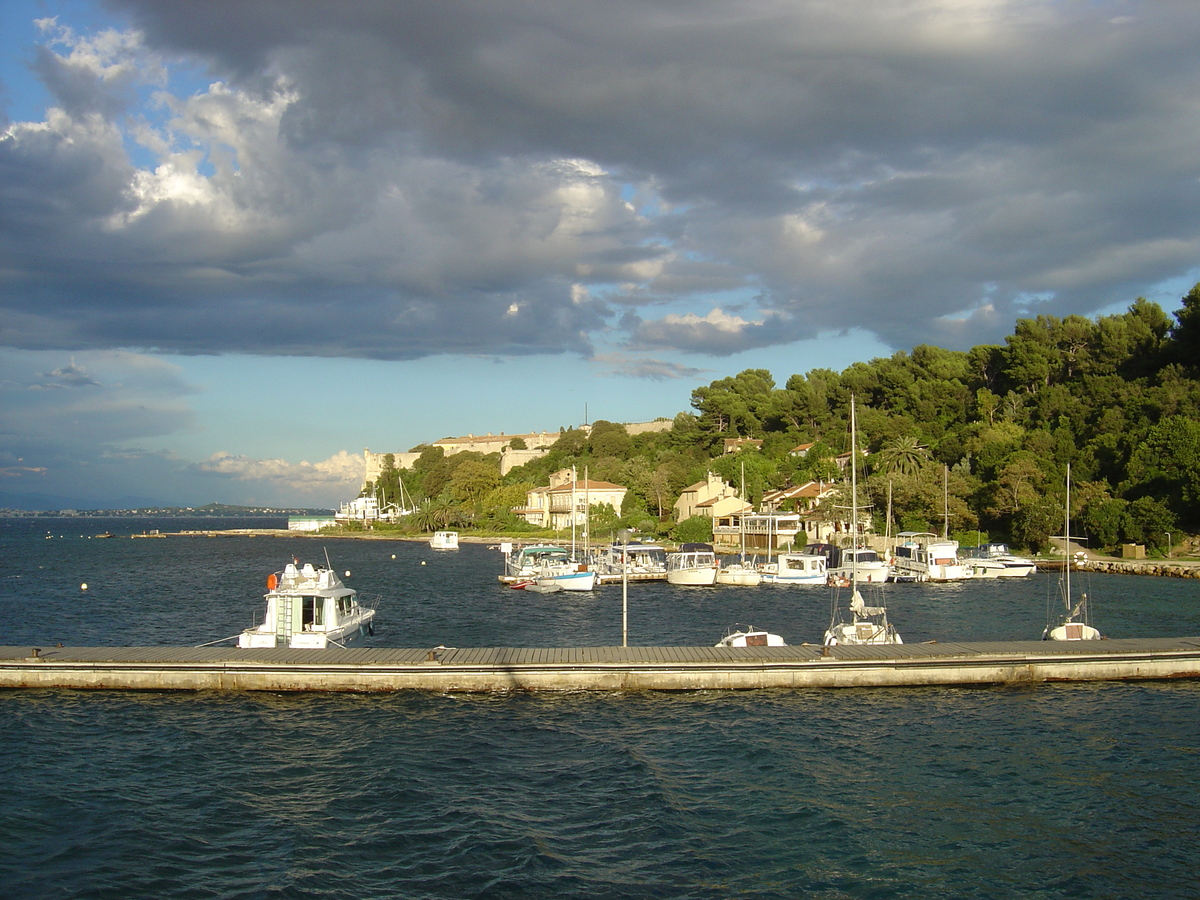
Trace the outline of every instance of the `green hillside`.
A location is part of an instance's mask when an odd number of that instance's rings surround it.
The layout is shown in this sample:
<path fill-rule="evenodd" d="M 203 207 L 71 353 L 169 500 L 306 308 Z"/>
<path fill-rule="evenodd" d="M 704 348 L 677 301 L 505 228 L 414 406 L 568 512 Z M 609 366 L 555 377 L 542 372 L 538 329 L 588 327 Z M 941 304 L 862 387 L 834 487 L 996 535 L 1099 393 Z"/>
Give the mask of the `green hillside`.
<path fill-rule="evenodd" d="M 622 426 L 598 420 L 589 431 L 565 430 L 548 456 L 499 477 L 498 456 L 466 453 L 449 456 L 429 446 L 411 471 L 385 470 L 379 487 L 394 499 L 402 476 L 409 495 L 427 498 L 403 528 L 461 527 L 493 532 L 519 532 L 524 524 L 511 513 L 532 485 L 546 484 L 549 473 L 572 465 L 591 478 L 629 486 L 624 510 L 596 511 L 594 534 L 622 525 L 669 535 L 671 507 L 681 489 L 715 470 L 736 486 L 744 475 L 747 498 L 756 503 L 765 490 L 815 479 L 837 480 L 833 456 L 848 449 L 849 398 L 856 397 L 860 447 L 869 448 L 862 483 L 880 532 L 891 497 L 892 530 L 941 530 L 947 504 L 951 532 L 972 545 L 977 535 L 1039 551 L 1061 528 L 1066 464 L 1071 463 L 1074 531 L 1087 534 L 1098 549 L 1136 541 L 1159 553 L 1200 524 L 1200 291 L 1196 285 L 1173 315 L 1140 298 L 1124 314 L 1092 318 L 1044 316 L 1019 320 L 1003 345 L 975 347 L 963 353 L 925 345 L 836 371 L 819 369 L 788 376 L 781 386 L 767 370 L 750 369 L 693 390 L 690 412 L 679 413 L 669 431 L 630 437 Z M 723 441 L 732 437 L 761 439 L 761 448 L 723 455 Z M 804 457 L 791 452 L 802 444 L 813 444 Z"/>

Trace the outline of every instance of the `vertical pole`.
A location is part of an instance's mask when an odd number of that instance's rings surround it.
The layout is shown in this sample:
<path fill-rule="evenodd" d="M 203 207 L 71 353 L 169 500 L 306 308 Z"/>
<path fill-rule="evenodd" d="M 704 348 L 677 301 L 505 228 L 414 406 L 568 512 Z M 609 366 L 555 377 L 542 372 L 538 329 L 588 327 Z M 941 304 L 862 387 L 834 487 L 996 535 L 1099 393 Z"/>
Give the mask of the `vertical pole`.
<path fill-rule="evenodd" d="M 621 541 L 622 551 L 622 647 L 628 647 L 628 544 L 631 532 L 628 528 L 622 528 L 617 534 Z"/>
<path fill-rule="evenodd" d="M 627 648 L 628 628 L 628 555 L 627 551 L 628 541 L 628 536 L 624 535 L 623 546 L 622 608 L 623 614 L 622 623 L 622 646 Z"/>

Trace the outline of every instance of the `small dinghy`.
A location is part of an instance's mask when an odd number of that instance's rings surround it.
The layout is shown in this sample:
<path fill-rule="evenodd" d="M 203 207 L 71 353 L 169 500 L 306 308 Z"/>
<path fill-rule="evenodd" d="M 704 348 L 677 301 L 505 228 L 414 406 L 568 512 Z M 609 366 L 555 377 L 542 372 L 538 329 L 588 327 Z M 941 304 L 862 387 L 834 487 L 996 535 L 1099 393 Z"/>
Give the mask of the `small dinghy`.
<path fill-rule="evenodd" d="M 731 648 L 763 646 L 787 646 L 785 642 L 780 635 L 757 629 L 752 626 L 734 626 L 735 630 L 731 631 L 714 646 Z"/>

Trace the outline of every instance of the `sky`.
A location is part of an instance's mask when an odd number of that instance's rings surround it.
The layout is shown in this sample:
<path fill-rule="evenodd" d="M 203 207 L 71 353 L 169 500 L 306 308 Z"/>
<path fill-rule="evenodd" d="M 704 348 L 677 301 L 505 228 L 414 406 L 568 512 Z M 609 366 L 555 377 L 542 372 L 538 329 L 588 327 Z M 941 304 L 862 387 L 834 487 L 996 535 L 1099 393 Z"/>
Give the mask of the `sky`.
<path fill-rule="evenodd" d="M 385 453 L 464 433 L 553 431 L 600 419 L 634 423 L 689 410 L 692 389 L 752 367 L 770 369 L 776 381 L 928 344 L 958 349 L 1002 341 L 1022 316 L 1120 313 L 1141 295 L 1174 312 L 1200 272 L 1200 3 L 1121 0 L 553 0 L 254 0 L 8 0 L 0 6 L 0 507 L 80 509 L 218 503 L 335 508 L 358 493 L 364 448 Z"/>

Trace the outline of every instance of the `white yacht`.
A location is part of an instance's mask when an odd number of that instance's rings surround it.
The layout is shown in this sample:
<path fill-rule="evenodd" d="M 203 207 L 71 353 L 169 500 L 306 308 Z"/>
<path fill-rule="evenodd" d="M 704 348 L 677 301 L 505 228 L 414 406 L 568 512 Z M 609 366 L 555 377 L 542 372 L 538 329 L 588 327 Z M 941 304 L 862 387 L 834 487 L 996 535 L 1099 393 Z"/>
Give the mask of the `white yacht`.
<path fill-rule="evenodd" d="M 459 534 L 455 531 L 438 531 L 433 534 L 430 540 L 429 544 L 432 549 L 439 550 L 457 550 L 459 547 Z"/>
<path fill-rule="evenodd" d="M 897 535 L 900 542 L 895 548 L 892 561 L 893 577 L 898 580 L 941 582 L 964 580 L 971 577 L 971 569 L 957 558 L 958 541 L 943 538 L 931 533 L 903 532 Z"/>
<path fill-rule="evenodd" d="M 262 625 L 244 630 L 238 639 L 238 646 L 244 648 L 325 648 L 329 646 L 344 646 L 373 632 L 374 608 L 365 607 L 358 602 L 356 591 L 346 586 L 331 569 L 295 561 L 267 577 L 266 612 Z"/>
<path fill-rule="evenodd" d="M 667 580 L 669 584 L 691 586 L 711 586 L 715 584 L 718 567 L 718 562 L 711 544 L 703 543 L 684 543 L 677 550 L 666 553 Z"/>
<path fill-rule="evenodd" d="M 964 554 L 963 562 L 971 571 L 973 577 L 1023 577 L 1035 573 L 1037 569 L 1036 564 L 1030 559 L 1012 555 L 1005 543 L 988 543 Z"/>

